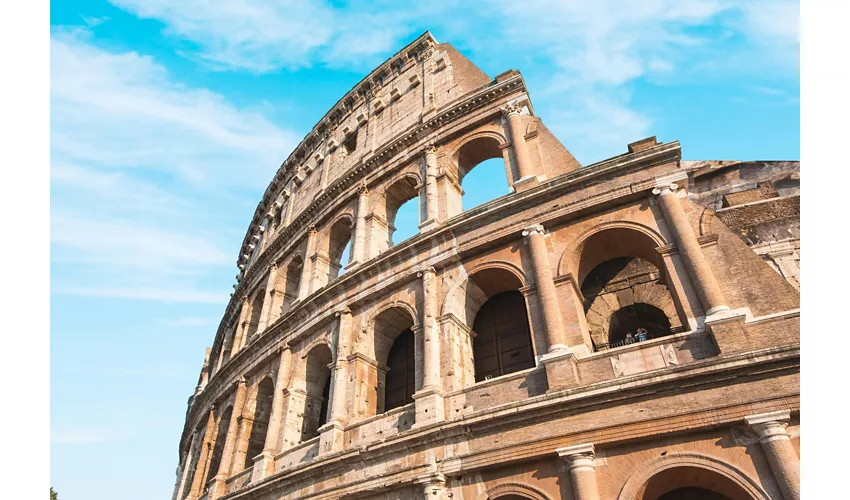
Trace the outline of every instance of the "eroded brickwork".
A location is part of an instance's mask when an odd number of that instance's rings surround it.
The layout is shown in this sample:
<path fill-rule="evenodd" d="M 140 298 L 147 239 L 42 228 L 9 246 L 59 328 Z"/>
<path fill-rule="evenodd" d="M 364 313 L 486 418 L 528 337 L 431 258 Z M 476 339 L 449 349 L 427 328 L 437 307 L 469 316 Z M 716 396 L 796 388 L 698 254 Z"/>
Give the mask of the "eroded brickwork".
<path fill-rule="evenodd" d="M 441 499 L 657 499 L 685 488 L 700 488 L 730 498 L 799 499 L 799 163 L 790 162 L 683 162 L 678 142 L 659 143 L 653 136 L 623 147 L 627 154 L 582 167 L 534 113 L 520 72 L 510 70 L 491 79 L 449 44 L 439 44 L 426 32 L 367 76 L 332 108 L 283 164 L 266 191 L 239 252 L 239 279 L 190 401 L 180 448 L 174 499 L 418 498 Z M 484 160 L 502 158 L 511 194 L 471 209 L 462 205 L 463 177 Z M 419 197 L 420 234 L 402 242 L 393 239 L 395 213 L 402 203 Z M 342 250 L 351 242 L 351 261 L 343 267 Z"/>

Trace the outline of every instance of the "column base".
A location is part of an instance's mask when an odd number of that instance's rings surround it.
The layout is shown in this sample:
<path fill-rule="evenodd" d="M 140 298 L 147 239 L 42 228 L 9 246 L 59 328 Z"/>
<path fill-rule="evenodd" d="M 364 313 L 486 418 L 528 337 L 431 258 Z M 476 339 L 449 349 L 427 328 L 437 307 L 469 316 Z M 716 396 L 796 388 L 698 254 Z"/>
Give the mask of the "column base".
<path fill-rule="evenodd" d="M 226 474 L 220 473 L 222 474 L 218 474 L 210 481 L 207 496 L 210 500 L 218 498 L 226 494 Z"/>
<path fill-rule="evenodd" d="M 521 178 L 513 183 L 512 187 L 514 188 L 516 192 L 521 192 L 525 190 L 529 189 L 539 184 L 543 179 L 539 176 L 533 175 L 529 175 Z"/>
<path fill-rule="evenodd" d="M 545 367 L 548 386 L 548 392 L 579 386 L 579 379 L 576 362 L 576 355 L 568 350 L 557 350 L 541 357 L 540 362 Z"/>
<path fill-rule="evenodd" d="M 420 233 L 427 232 L 436 229 L 441 225 L 437 219 L 428 219 L 419 224 L 418 228 Z"/>
<path fill-rule="evenodd" d="M 260 480 L 272 474 L 273 474 L 275 466 L 274 456 L 270 451 L 265 450 L 259 455 L 253 458 L 254 461 L 251 480 L 252 483 Z"/>
<path fill-rule="evenodd" d="M 430 425 L 445 420 L 444 397 L 443 391 L 435 387 L 427 387 L 412 395 L 415 402 L 415 422 L 411 428 L 416 429 Z"/>
<path fill-rule="evenodd" d="M 337 452 L 342 451 L 344 446 L 344 425 L 340 422 L 336 420 L 332 420 L 318 429 L 320 435 L 319 455 L 324 455 Z"/>

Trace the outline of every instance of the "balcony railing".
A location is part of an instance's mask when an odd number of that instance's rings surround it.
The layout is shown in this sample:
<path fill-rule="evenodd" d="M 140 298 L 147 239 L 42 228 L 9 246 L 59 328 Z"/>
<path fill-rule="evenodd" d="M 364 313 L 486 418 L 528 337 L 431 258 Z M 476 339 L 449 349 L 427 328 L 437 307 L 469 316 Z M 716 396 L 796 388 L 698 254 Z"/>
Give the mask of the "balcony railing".
<path fill-rule="evenodd" d="M 594 352 L 599 352 L 615 348 L 639 343 L 654 339 L 668 336 L 686 331 L 685 326 L 678 326 L 665 331 L 646 334 L 645 338 L 640 338 L 636 336 L 631 339 L 625 339 L 615 342 L 604 344 L 594 344 Z"/>

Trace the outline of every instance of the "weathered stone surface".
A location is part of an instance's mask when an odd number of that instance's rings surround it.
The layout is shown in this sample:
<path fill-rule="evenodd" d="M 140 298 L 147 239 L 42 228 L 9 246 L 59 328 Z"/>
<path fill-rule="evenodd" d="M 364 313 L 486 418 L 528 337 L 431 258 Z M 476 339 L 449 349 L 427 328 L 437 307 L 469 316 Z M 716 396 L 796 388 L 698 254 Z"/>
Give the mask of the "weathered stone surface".
<path fill-rule="evenodd" d="M 799 491 L 799 208 L 799 162 L 683 162 L 678 142 L 635 141 L 624 155 L 582 167 L 533 113 L 523 78 L 512 70 L 490 79 L 449 44 L 439 44 L 427 32 L 375 70 L 338 102 L 285 161 L 264 194 L 239 253 L 240 279 L 205 361 L 190 405 L 179 449 L 179 469 L 174 498 L 311 499 L 367 498 L 536 499 L 654 498 L 681 486 L 708 488 L 732 498 L 793 498 Z M 489 158 L 502 158 L 512 193 L 464 212 L 461 183 L 472 167 Z M 403 202 L 419 196 L 420 234 L 400 243 L 393 240 L 395 213 Z M 510 294 L 514 309 L 487 313 L 503 319 L 490 325 L 477 322 L 494 297 Z M 340 264 L 343 248 L 353 238 L 355 259 L 343 270 Z M 403 332 L 412 337 L 401 359 L 396 348 Z M 488 363 L 494 376 L 480 377 L 476 370 Z M 653 324 L 645 339 L 635 334 Z"/>

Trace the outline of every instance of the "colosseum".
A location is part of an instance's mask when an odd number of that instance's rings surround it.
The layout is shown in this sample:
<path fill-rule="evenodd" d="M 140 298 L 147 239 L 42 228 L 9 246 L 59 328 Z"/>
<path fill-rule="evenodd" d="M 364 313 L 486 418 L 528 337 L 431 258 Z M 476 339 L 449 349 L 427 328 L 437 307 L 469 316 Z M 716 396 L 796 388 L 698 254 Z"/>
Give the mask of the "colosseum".
<path fill-rule="evenodd" d="M 622 155 L 582 166 L 535 114 L 522 74 L 512 69 L 491 78 L 449 44 L 439 43 L 427 31 L 375 69 L 337 102 L 286 159 L 266 189 L 239 250 L 237 282 L 188 404 L 173 499 L 362 499 L 543 500 L 799 499 L 800 325 L 799 161 L 685 161 L 678 141 L 664 143 L 651 136 L 624 146 Z M 477 165 L 490 159 L 502 159 L 510 193 L 465 211 L 462 202 L 464 177 Z M 419 233 L 399 243 L 392 238 L 399 206 L 418 198 Z"/>

